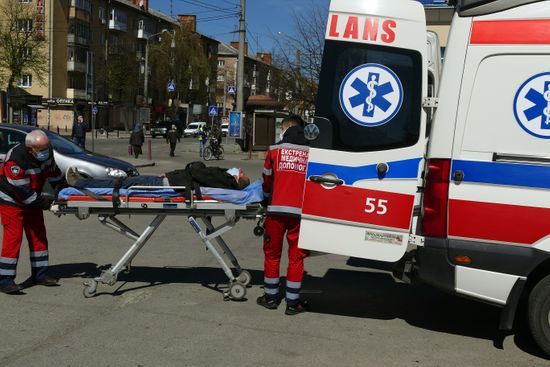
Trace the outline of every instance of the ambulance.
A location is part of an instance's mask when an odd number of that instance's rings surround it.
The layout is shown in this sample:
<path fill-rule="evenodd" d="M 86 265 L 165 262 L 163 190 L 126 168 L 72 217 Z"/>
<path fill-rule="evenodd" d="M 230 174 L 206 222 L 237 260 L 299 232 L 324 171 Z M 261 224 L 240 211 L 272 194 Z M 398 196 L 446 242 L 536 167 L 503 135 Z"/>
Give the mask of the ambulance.
<path fill-rule="evenodd" d="M 545 353 L 550 354 L 550 1 L 516 0 L 458 0 L 451 3 L 455 8 L 443 65 L 439 71 L 439 47 L 436 36 L 426 31 L 425 11 L 420 2 L 412 0 L 332 0 L 328 19 L 315 119 L 304 131 L 311 144 L 304 196 L 299 247 L 310 250 L 393 263 L 400 279 L 429 284 L 452 293 L 502 307 L 500 327 L 507 330 L 512 328 L 519 304 L 525 302 L 529 327 L 535 341 Z"/>

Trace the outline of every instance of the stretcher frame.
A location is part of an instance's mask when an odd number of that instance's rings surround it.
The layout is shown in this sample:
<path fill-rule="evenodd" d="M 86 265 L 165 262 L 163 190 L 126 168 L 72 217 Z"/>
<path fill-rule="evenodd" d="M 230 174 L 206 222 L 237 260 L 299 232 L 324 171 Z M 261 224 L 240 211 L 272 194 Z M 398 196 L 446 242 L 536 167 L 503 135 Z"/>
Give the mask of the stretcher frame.
<path fill-rule="evenodd" d="M 168 215 L 187 216 L 188 221 L 208 250 L 214 257 L 229 280 L 226 290 L 222 292 L 225 300 L 242 300 L 246 295 L 246 287 L 251 283 L 251 274 L 246 270 L 242 269 L 236 257 L 222 237 L 222 235 L 233 229 L 240 218 L 258 220 L 258 224 L 254 231 L 257 236 L 263 233 L 262 225 L 264 217 L 260 204 L 242 205 L 228 203 L 206 198 L 198 201 L 193 194 L 190 199 L 178 202 L 168 201 L 139 201 L 129 195 L 132 190 L 162 189 L 182 190 L 186 187 L 176 186 L 133 186 L 127 189 L 125 197 L 121 198 L 116 195 L 116 202 L 107 199 L 92 201 L 88 199 L 56 201 L 52 207 L 51 211 L 58 216 L 72 214 L 83 220 L 93 215 L 98 215 L 99 223 L 134 241 L 129 248 L 116 263 L 108 269 L 102 271 L 100 276 L 85 280 L 83 293 L 86 298 L 95 296 L 99 283 L 114 286 L 121 272 L 130 272 L 132 261 L 146 244 Z M 153 219 L 141 233 L 135 231 L 118 219 L 116 215 L 154 215 Z M 226 221 L 216 228 L 212 223 L 211 217 L 223 217 Z M 196 220 L 200 218 L 204 225 L 204 230 Z M 213 243 L 214 239 L 218 246 Z"/>

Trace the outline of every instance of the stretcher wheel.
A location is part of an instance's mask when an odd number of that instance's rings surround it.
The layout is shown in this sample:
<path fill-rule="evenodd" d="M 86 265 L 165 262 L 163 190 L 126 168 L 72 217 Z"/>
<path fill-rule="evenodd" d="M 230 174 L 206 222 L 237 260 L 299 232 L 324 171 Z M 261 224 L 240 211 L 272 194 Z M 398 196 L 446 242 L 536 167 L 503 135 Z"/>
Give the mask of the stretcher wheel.
<path fill-rule="evenodd" d="M 258 237 L 264 236 L 263 235 L 265 231 L 263 227 L 261 226 L 256 226 L 253 231 L 254 235 Z"/>
<path fill-rule="evenodd" d="M 246 288 L 242 283 L 236 282 L 234 282 L 230 285 L 229 290 L 229 294 L 232 300 L 240 300 L 244 298 L 246 294 Z"/>
<path fill-rule="evenodd" d="M 95 296 L 97 288 L 97 281 L 96 281 L 92 279 L 85 281 L 84 284 L 83 294 L 85 298 L 90 298 L 94 296 Z"/>
<path fill-rule="evenodd" d="M 237 276 L 237 281 L 241 283 L 246 286 L 249 285 L 252 279 L 251 274 L 246 270 L 242 270 L 238 277 Z"/>

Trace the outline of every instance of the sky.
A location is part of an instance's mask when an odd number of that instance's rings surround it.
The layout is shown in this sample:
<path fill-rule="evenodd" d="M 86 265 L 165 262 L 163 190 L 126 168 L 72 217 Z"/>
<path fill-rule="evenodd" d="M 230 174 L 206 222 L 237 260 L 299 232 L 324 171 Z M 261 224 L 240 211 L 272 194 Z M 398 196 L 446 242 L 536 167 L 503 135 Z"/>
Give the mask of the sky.
<path fill-rule="evenodd" d="M 253 54 L 262 51 L 270 52 L 275 48 L 276 38 L 281 34 L 292 34 L 293 30 L 292 13 L 305 14 L 313 7 L 320 7 L 323 11 L 328 12 L 329 0 L 246 0 L 247 40 L 249 44 L 249 53 Z M 238 16 L 240 0 L 172 0 L 172 13 L 175 17 L 179 14 L 197 14 L 197 31 L 210 37 L 227 43 L 238 40 Z M 171 14 L 170 0 L 149 0 L 149 7 L 159 10 L 169 15 Z"/>

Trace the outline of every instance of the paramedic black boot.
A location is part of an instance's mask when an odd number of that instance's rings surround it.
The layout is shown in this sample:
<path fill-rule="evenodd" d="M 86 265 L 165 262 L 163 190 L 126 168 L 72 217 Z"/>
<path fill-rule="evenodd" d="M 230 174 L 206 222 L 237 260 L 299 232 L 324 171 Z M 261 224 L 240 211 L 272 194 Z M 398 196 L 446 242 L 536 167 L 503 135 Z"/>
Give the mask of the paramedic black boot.
<path fill-rule="evenodd" d="M 287 304 L 285 312 L 286 315 L 294 315 L 308 311 L 309 311 L 310 308 L 308 303 L 304 301 L 299 301 L 299 302 L 291 304 Z"/>
<path fill-rule="evenodd" d="M 265 294 L 257 298 L 257 304 L 271 310 L 274 310 L 278 308 L 280 301 L 278 301 L 278 298 L 269 297 Z"/>

